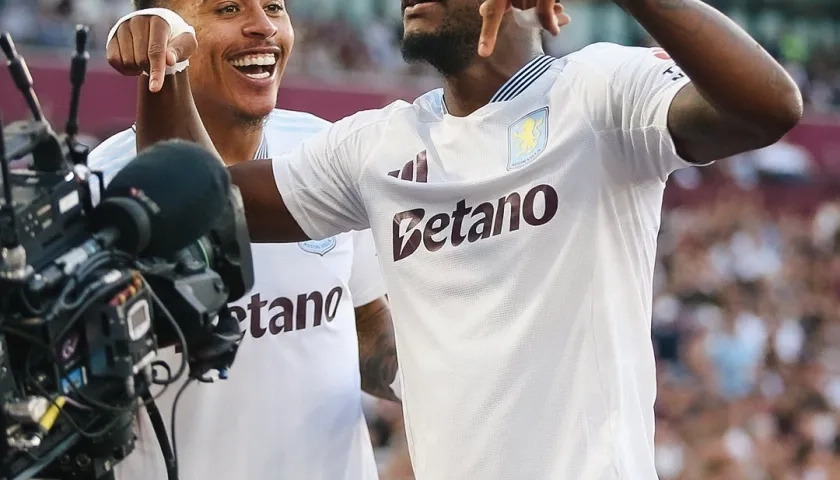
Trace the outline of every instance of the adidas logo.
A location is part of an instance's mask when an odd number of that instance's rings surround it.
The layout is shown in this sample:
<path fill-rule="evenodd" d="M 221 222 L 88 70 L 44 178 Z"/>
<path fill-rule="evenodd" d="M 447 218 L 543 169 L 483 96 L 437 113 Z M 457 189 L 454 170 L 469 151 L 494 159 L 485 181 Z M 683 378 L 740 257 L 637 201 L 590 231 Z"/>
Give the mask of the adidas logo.
<path fill-rule="evenodd" d="M 414 160 L 408 162 L 400 169 L 388 172 L 388 175 L 401 180 L 412 181 L 420 183 L 427 183 L 428 172 L 427 153 L 425 150 L 417 154 Z"/>

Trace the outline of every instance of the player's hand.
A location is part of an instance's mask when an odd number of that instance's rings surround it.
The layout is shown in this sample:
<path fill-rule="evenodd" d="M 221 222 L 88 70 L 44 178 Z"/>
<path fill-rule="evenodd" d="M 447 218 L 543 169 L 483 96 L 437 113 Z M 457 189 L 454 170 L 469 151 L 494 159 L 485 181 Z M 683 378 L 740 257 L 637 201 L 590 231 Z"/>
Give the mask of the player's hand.
<path fill-rule="evenodd" d="M 119 72 L 128 76 L 138 76 L 145 72 L 150 75 L 149 88 L 154 93 L 162 88 L 167 68 L 187 59 L 197 50 L 196 36 L 191 32 L 184 32 L 170 39 L 171 29 L 169 23 L 158 15 L 140 15 L 132 17 L 118 26 L 116 33 L 107 45 L 107 59 L 109 64 Z"/>
<path fill-rule="evenodd" d="M 495 47 L 497 37 L 502 20 L 506 12 L 513 8 L 521 10 L 528 10 L 535 9 L 540 26 L 554 35 L 558 34 L 561 27 L 569 23 L 571 19 L 564 11 L 563 6 L 554 0 L 484 0 L 480 7 L 480 13 L 483 19 L 478 51 L 479 55 L 485 57 L 491 55 Z"/>

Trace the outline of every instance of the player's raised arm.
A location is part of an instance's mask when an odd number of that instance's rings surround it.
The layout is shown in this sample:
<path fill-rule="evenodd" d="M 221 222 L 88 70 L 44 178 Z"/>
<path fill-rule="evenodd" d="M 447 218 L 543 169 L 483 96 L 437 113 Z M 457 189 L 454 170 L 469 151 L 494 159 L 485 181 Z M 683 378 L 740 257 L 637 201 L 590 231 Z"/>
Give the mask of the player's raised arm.
<path fill-rule="evenodd" d="M 178 138 L 198 143 L 218 154 L 200 117 L 192 96 L 186 62 L 197 46 L 192 30 L 176 13 L 163 9 L 139 10 L 120 20 L 114 28 L 107 43 L 107 57 L 110 65 L 124 75 L 138 76 L 138 115 L 136 125 L 137 152 L 161 140 Z M 287 208 L 275 182 L 271 160 L 243 162 L 230 170 L 234 182 L 240 189 L 243 196 L 252 242 L 279 243 L 302 241 L 309 238 Z"/>
<path fill-rule="evenodd" d="M 116 70 L 125 76 L 138 76 L 138 115 L 136 125 L 137 152 L 160 140 L 179 138 L 194 141 L 215 152 L 215 148 L 201 120 L 192 97 L 187 71 L 189 57 L 196 51 L 197 43 L 194 31 L 182 18 L 172 11 L 159 8 L 135 11 L 119 20 L 110 33 L 106 45 L 108 62 Z"/>
<path fill-rule="evenodd" d="M 138 98 L 136 126 L 138 152 L 144 148 L 162 140 L 177 138 L 195 142 L 219 155 L 207 131 L 202 122 L 192 96 L 187 71 L 165 76 L 165 81 L 159 91 L 153 93 L 149 88 L 149 77 L 141 77 L 138 83 Z"/>
<path fill-rule="evenodd" d="M 718 11 L 699 0 L 613 0 L 638 21 L 674 60 L 691 81 L 674 98 L 666 121 L 678 152 L 684 159 L 697 163 L 704 163 L 774 143 L 798 123 L 802 115 L 802 99 L 798 87 L 781 66 L 752 38 L 734 22 Z"/>

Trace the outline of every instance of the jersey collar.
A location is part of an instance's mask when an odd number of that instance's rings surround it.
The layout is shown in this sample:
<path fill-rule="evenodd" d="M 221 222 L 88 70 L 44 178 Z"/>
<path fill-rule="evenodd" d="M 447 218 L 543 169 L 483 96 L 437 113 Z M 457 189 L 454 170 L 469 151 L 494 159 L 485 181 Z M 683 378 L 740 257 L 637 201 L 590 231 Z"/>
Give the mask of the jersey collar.
<path fill-rule="evenodd" d="M 523 92 L 548 70 L 555 58 L 547 55 L 539 55 L 533 59 L 524 66 L 503 84 L 502 86 L 490 100 L 490 103 L 508 101 L 514 99 Z"/>
<path fill-rule="evenodd" d="M 268 148 L 265 133 L 263 133 L 260 143 L 253 159 L 268 159 Z M 136 134 L 136 123 L 131 126 L 132 131 Z"/>
<path fill-rule="evenodd" d="M 531 60 L 504 83 L 496 93 L 490 98 L 490 103 L 502 102 L 511 100 L 515 98 L 523 92 L 537 80 L 549 69 L 556 58 L 545 54 L 536 57 Z M 441 103 L 444 114 L 448 114 L 448 110 L 443 99 Z"/>
<path fill-rule="evenodd" d="M 268 148 L 265 133 L 263 133 L 259 146 L 255 154 L 254 158 L 255 160 L 260 159 L 265 159 L 269 158 L 268 153 Z"/>

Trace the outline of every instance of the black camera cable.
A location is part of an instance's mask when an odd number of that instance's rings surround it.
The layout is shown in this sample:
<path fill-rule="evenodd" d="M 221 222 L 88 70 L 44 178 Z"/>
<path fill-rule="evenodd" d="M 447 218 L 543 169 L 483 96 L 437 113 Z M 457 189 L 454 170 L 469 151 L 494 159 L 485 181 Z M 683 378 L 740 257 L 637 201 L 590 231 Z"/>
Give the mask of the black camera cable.
<path fill-rule="evenodd" d="M 178 480 L 177 448 L 175 428 L 176 411 L 181 395 L 191 382 L 189 378 L 181 387 L 176 395 L 172 409 L 171 428 L 172 442 L 170 443 L 165 424 L 159 409 L 154 402 L 154 398 L 145 398 L 147 411 L 154 429 L 166 466 L 168 480 Z M 183 375 L 187 368 L 188 351 L 186 339 L 182 330 L 175 319 L 154 291 L 150 287 L 148 290 L 156 307 L 160 309 L 164 316 L 170 323 L 177 336 L 181 349 L 181 363 L 175 374 L 170 376 L 165 384 L 171 384 Z M 143 395 L 151 395 L 147 389 Z"/>

